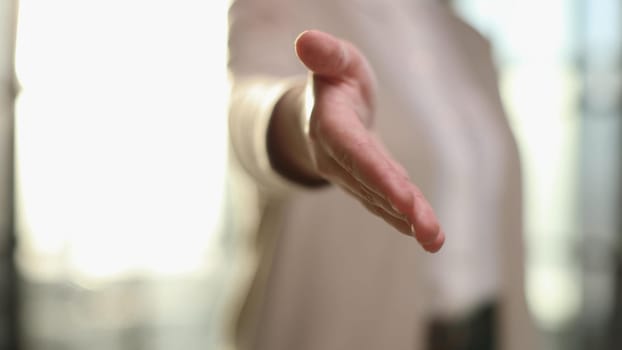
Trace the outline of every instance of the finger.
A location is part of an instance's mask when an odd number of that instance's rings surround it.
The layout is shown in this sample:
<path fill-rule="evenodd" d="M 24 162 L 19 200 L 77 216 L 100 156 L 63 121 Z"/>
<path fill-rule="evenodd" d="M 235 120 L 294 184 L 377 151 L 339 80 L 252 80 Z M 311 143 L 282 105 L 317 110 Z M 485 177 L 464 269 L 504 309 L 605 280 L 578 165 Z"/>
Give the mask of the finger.
<path fill-rule="evenodd" d="M 427 244 L 422 245 L 427 252 L 435 253 L 440 250 L 440 249 L 443 245 L 445 240 L 445 235 L 443 231 L 441 231 L 433 243 Z"/>
<path fill-rule="evenodd" d="M 334 118 L 317 127 L 325 129 L 318 133 L 319 140 L 318 144 L 324 147 L 324 151 L 328 154 L 355 179 L 363 184 L 392 204 L 398 204 L 409 209 L 412 202 L 412 194 L 409 188 L 409 183 L 401 173 L 395 169 L 391 160 L 380 149 L 379 143 L 362 127 L 355 125 L 342 125 L 347 118 Z"/>
<path fill-rule="evenodd" d="M 412 237 L 410 228 L 410 224 L 403 218 L 394 216 L 391 212 L 379 206 L 373 204 L 366 200 L 366 198 L 362 198 L 355 192 L 345 187 L 343 188 L 345 191 L 359 200 L 359 201 L 368 211 L 381 218 L 390 225 L 400 232 L 404 234 Z"/>
<path fill-rule="evenodd" d="M 387 154 L 382 151 L 379 142 L 367 133 L 354 130 L 348 130 L 343 126 L 339 125 L 327 128 L 320 133 L 324 139 L 319 144 L 324 146 L 326 152 L 354 178 L 376 193 L 399 213 L 406 215 L 409 222 L 413 224 L 413 234 L 421 244 L 429 244 L 437 239 L 440 232 L 440 226 L 433 210 L 419 189 L 413 184 L 395 166 L 396 162 Z M 335 118 L 334 123 L 339 123 L 344 118 Z"/>
<path fill-rule="evenodd" d="M 372 205 L 365 202 L 361 203 L 371 212 L 375 214 L 381 218 L 387 223 L 393 227 L 400 232 L 406 235 L 411 236 L 411 232 L 409 226 L 410 226 L 407 222 L 403 220 L 390 215 L 387 211 L 380 207 Z"/>
<path fill-rule="evenodd" d="M 412 204 L 408 212 L 404 212 L 413 225 L 414 232 L 413 233 L 417 240 L 425 247 L 432 245 L 440 244 L 442 246 L 444 240 L 444 236 L 437 218 L 431 206 L 422 193 L 416 186 L 411 185 L 412 195 Z M 439 241 L 441 236 L 443 236 L 443 240 Z M 401 204 L 397 204 L 398 208 Z"/>
<path fill-rule="evenodd" d="M 371 205 L 380 207 L 389 215 L 401 220 L 408 224 L 407 228 L 411 225 L 407 223 L 405 215 L 401 214 L 394 210 L 386 200 L 357 180 L 337 163 L 335 160 L 327 156 L 319 156 L 317 165 L 318 170 L 322 176 L 345 189 L 345 190 L 358 199 L 366 202 Z"/>
<path fill-rule="evenodd" d="M 357 196 L 356 194 L 347 189 L 344 189 L 352 195 L 358 198 L 361 203 L 371 212 L 381 218 L 400 232 L 409 236 L 413 236 L 409 223 L 402 218 L 393 216 L 390 211 L 387 211 L 383 208 L 374 205 Z M 436 253 L 441 249 L 445 241 L 445 234 L 441 230 L 434 240 L 430 243 L 422 244 L 420 240 L 419 241 L 423 248 L 430 253 Z"/>
<path fill-rule="evenodd" d="M 359 83 L 364 90 L 365 95 L 371 100 L 374 96 L 372 90 L 374 85 L 374 80 L 373 73 L 367 61 L 357 48 L 349 42 L 341 40 L 327 33 L 315 30 L 311 30 L 303 32 L 299 35 L 295 42 L 295 50 L 298 57 L 307 68 L 317 75 L 324 78 L 355 81 Z"/>
<path fill-rule="evenodd" d="M 379 145 L 379 151 L 388 159 L 395 170 L 403 177 L 408 180 L 410 180 L 410 177 L 406 169 L 400 163 L 396 161 L 391 157 L 390 153 L 386 147 L 376 134 L 372 133 L 371 136 L 377 142 L 375 143 Z"/>

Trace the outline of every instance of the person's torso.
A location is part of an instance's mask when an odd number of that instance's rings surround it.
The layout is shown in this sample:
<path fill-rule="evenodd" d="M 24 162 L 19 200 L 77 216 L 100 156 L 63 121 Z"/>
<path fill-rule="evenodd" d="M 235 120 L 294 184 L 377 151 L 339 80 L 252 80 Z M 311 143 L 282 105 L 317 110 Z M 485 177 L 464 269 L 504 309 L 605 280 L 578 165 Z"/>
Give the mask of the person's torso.
<path fill-rule="evenodd" d="M 269 272 L 261 290 L 261 304 L 254 309 L 253 349 L 421 349 L 424 321 L 430 313 L 457 314 L 487 301 L 498 293 L 497 235 L 505 229 L 496 217 L 502 199 L 503 185 L 498 179 L 506 175 L 504 169 L 507 159 L 517 162 L 511 134 L 498 100 L 494 70 L 486 41 L 469 27 L 455 18 L 442 6 L 430 1 L 400 1 L 394 2 L 313 0 L 291 6 L 300 22 L 301 29 L 317 28 L 351 41 L 366 55 L 376 73 L 379 85 L 378 106 L 374 128 L 394 156 L 403 164 L 434 207 L 448 237 L 441 253 L 433 256 L 423 252 L 414 239 L 399 234 L 336 187 L 296 194 L 278 209 L 277 219 L 261 229 L 278 232 L 278 240 L 269 264 Z"/>

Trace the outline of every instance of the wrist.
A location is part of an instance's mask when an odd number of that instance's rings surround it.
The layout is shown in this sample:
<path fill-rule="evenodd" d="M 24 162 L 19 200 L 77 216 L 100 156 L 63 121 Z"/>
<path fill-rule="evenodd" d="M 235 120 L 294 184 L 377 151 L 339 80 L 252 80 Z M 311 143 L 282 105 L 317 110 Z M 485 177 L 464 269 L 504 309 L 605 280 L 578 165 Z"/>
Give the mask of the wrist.
<path fill-rule="evenodd" d="M 273 168 L 283 176 L 293 181 L 306 186 L 319 186 L 328 183 L 316 171 L 312 153 L 308 141 L 308 121 L 309 105 L 305 100 L 306 84 L 296 86 L 284 93 L 275 106 L 269 124 L 267 138 L 267 145 L 270 162 Z"/>

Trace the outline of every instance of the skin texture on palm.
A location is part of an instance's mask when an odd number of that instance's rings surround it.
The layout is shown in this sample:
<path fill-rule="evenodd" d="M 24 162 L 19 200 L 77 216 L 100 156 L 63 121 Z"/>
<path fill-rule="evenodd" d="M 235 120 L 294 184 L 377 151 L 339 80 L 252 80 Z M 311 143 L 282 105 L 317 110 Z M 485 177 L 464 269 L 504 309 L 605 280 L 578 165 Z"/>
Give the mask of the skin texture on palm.
<path fill-rule="evenodd" d="M 434 212 L 418 187 L 411 182 L 406 171 L 387 151 L 381 142 L 370 129 L 374 114 L 374 103 L 376 84 L 372 69 L 365 58 L 353 44 L 316 30 L 301 33 L 295 43 L 295 52 L 302 63 L 309 69 L 313 88 L 314 105 L 307 126 L 301 104 L 304 87 L 291 90 L 277 103 L 268 134 L 269 152 L 278 170 L 287 176 L 312 182 L 323 179 L 339 186 L 361 203 L 371 213 L 378 216 L 401 233 L 414 236 L 427 252 L 436 252 L 442 247 L 445 238 Z"/>

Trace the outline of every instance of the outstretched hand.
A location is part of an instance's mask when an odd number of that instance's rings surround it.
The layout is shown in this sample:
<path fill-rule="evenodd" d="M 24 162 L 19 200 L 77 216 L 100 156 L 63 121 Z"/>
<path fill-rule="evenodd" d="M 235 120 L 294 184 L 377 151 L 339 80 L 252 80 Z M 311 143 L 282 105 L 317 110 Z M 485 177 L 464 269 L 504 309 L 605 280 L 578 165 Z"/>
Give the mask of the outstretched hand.
<path fill-rule="evenodd" d="M 313 89 L 314 103 L 308 124 L 307 143 L 308 169 L 323 178 L 339 186 L 360 202 L 372 213 L 380 217 L 400 232 L 414 236 L 427 251 L 436 252 L 442 247 L 445 238 L 433 210 L 417 186 L 410 181 L 407 172 L 386 150 L 381 142 L 369 129 L 374 115 L 374 102 L 376 85 L 372 69 L 363 55 L 350 43 L 318 31 L 306 31 L 299 35 L 295 43 L 296 54 L 300 60 L 311 72 Z"/>

